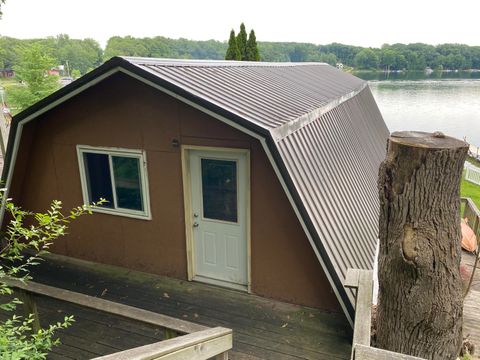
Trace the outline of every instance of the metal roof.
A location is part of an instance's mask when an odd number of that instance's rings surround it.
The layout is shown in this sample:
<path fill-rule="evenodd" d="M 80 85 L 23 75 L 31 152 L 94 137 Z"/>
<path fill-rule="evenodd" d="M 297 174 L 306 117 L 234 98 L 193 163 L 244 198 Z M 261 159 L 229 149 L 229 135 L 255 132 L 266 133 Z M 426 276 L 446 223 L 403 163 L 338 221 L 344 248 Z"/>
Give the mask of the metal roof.
<path fill-rule="evenodd" d="M 23 124 L 64 101 L 118 71 L 122 71 L 218 118 L 260 139 L 303 227 L 349 320 L 353 312 L 353 298 L 342 286 L 347 267 L 372 269 L 377 237 L 378 215 L 377 173 L 379 164 L 384 158 L 386 142 L 389 133 L 366 82 L 323 63 L 273 63 L 153 59 L 147 58 L 115 57 L 83 77 L 53 94 L 14 117 L 3 175 L 8 187 L 13 173 L 10 163 L 14 162 Z"/>
<path fill-rule="evenodd" d="M 343 280 L 348 268 L 371 269 L 373 265 L 376 244 L 378 224 L 378 200 L 377 180 L 378 168 L 385 155 L 385 148 L 388 132 L 370 91 L 367 87 L 362 92 L 277 143 L 278 148 L 295 188 L 330 261 L 337 275 Z"/>
<path fill-rule="evenodd" d="M 364 82 L 357 78 L 342 72 L 326 64 L 320 63 L 259 63 L 255 62 L 201 61 L 176 60 L 172 61 L 130 57 L 124 57 L 128 62 L 193 94 L 230 111 L 268 130 L 277 127 L 325 105 L 343 95 L 359 88 Z"/>

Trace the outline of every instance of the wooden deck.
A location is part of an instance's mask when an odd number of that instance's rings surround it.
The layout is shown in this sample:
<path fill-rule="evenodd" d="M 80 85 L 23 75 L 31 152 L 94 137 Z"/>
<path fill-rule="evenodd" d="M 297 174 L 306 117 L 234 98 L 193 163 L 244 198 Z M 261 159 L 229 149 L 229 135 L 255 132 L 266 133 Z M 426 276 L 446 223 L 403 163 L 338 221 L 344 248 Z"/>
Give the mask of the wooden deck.
<path fill-rule="evenodd" d="M 271 359 L 276 360 L 305 359 L 348 359 L 350 354 L 352 330 L 342 314 L 331 314 L 312 309 L 270 300 L 236 291 L 137 272 L 111 266 L 101 265 L 56 256 L 56 261 L 49 260 L 34 270 L 34 280 L 38 282 L 149 310 L 211 327 L 218 326 L 233 328 L 234 346 L 229 358 L 243 360 Z M 64 344 L 57 348 L 51 358 L 85 359 L 161 340 L 164 333 L 154 327 L 46 298 L 40 298 L 39 303 L 42 326 L 67 314 L 74 314 L 77 322 L 60 336 Z"/>
<path fill-rule="evenodd" d="M 480 263 L 479 261 L 472 284 L 471 288 L 464 301 L 464 320 L 463 333 L 464 337 L 468 335 L 472 342 L 475 344 L 476 350 L 475 358 L 480 359 L 479 352 L 480 354 L 480 268 Z M 463 251 L 462 256 L 462 264 L 461 269 L 463 278 L 466 279 L 472 272 L 475 259 L 475 255 L 467 252 Z"/>
<path fill-rule="evenodd" d="M 90 359 L 101 355 L 105 355 L 163 340 L 164 331 L 154 326 L 116 316 L 85 308 L 62 301 L 35 295 L 42 326 L 62 320 L 66 315 L 74 315 L 75 323 L 69 328 L 58 333 L 61 338 L 62 346 L 54 347 L 52 353 L 49 354 L 48 359 Z M 6 320 L 6 314 L 0 312 L 0 320 Z"/>

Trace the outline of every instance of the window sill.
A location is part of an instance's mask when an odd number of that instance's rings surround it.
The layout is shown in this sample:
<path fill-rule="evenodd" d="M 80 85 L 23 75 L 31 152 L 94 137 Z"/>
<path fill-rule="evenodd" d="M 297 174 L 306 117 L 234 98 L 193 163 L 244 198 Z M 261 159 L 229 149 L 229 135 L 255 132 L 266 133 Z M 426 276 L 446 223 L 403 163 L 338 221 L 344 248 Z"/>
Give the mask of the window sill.
<path fill-rule="evenodd" d="M 118 210 L 105 208 L 95 207 L 90 207 L 91 211 L 93 212 L 105 214 L 118 216 L 131 218 L 143 220 L 152 220 L 151 214 L 149 213 L 133 212 L 129 212 L 125 210 Z"/>

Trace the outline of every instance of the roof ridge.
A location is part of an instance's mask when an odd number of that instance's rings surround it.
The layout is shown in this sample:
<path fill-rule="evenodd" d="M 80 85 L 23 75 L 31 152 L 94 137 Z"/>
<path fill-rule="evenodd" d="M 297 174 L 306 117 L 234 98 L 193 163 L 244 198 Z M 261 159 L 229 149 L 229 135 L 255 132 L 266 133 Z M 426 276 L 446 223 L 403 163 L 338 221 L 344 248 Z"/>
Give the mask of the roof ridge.
<path fill-rule="evenodd" d="M 271 136 L 276 143 L 280 141 L 294 132 L 300 129 L 319 118 L 329 111 L 354 97 L 365 89 L 369 85 L 366 81 L 357 88 L 348 93 L 338 97 L 319 107 L 311 111 L 289 121 L 275 128 L 270 129 Z"/>
<path fill-rule="evenodd" d="M 123 59 L 135 65 L 145 65 L 143 66 L 154 65 L 168 67 L 285 67 L 308 66 L 324 66 L 329 64 L 322 62 L 284 62 L 240 61 L 228 60 L 206 59 L 184 59 L 162 58 L 136 57 L 126 56 L 119 56 L 119 58 Z"/>

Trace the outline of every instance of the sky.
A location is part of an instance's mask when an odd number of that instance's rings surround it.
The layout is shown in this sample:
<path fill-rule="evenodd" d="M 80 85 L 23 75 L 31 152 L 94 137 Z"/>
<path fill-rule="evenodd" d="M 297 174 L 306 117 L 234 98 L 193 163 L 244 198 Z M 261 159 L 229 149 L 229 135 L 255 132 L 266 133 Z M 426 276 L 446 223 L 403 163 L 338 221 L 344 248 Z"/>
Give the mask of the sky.
<path fill-rule="evenodd" d="M 325 44 L 336 42 L 367 47 L 379 47 L 383 44 L 421 42 L 435 45 L 441 43 L 461 43 L 469 45 L 480 45 L 480 30 L 478 19 L 480 11 L 480 0 L 458 0 L 454 2 L 442 0 L 404 0 L 400 1 L 376 0 L 318 0 L 272 1 L 250 0 L 236 1 L 220 0 L 128 0 L 7 0 L 2 9 L 4 14 L 0 22 L 0 35 L 21 38 L 35 38 L 67 34 L 72 38 L 94 38 L 104 47 L 111 36 L 122 36 L 147 37 L 160 36 L 198 40 L 212 39 L 226 41 L 232 28 L 237 31 L 241 22 L 245 23 L 247 30 L 254 29 L 258 41 L 286 41 Z"/>

